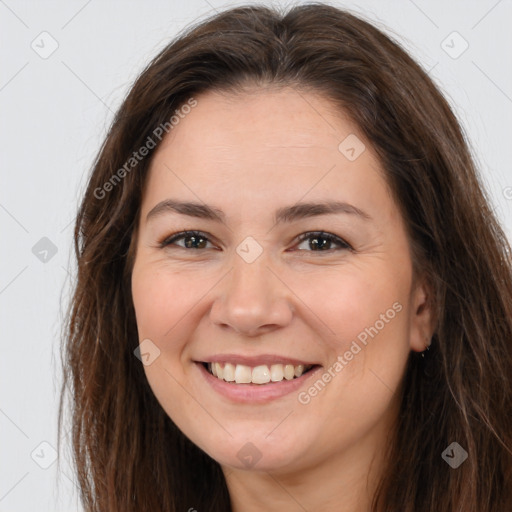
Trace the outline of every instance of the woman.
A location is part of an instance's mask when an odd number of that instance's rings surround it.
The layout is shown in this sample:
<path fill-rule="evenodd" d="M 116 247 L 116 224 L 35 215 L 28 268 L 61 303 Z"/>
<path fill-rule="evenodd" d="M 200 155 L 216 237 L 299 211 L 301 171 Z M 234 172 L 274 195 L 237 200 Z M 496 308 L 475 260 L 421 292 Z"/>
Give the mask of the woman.
<path fill-rule="evenodd" d="M 512 438 L 509 420 L 512 414 L 512 277 L 509 245 L 490 208 L 461 129 L 448 104 L 422 69 L 394 42 L 367 22 L 334 7 L 309 3 L 282 14 L 263 7 L 241 7 L 223 12 L 195 27 L 165 48 L 140 75 L 120 109 L 97 158 L 74 228 L 79 277 L 70 310 L 64 364 L 73 402 L 73 448 L 84 507 L 89 511 L 196 511 L 310 510 L 364 512 L 502 512 L 511 510 Z"/>

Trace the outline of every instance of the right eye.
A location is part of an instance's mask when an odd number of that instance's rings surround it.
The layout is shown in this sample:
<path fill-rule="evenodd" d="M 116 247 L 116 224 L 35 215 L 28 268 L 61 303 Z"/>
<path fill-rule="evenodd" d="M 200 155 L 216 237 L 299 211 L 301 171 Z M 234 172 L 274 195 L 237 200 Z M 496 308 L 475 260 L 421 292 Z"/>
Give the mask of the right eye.
<path fill-rule="evenodd" d="M 185 249 L 195 249 L 195 250 L 208 248 L 204 245 L 211 243 L 205 234 L 199 231 L 185 231 L 178 233 L 174 234 L 166 238 L 158 244 L 162 248 L 173 248 L 168 246 L 174 245 L 180 248 Z M 184 245 L 180 245 L 176 244 L 176 242 L 184 239 Z"/>

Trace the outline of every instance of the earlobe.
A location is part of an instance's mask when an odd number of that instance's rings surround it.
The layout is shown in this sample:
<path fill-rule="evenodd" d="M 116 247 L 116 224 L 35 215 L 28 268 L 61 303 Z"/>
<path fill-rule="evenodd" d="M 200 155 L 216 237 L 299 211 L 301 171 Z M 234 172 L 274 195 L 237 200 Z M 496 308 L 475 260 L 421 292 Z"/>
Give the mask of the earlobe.
<path fill-rule="evenodd" d="M 433 295 L 432 290 L 425 278 L 418 282 L 411 296 L 410 340 L 410 347 L 412 351 L 421 352 L 427 350 L 431 343 L 431 339 L 434 332 L 434 324 L 435 318 L 433 306 Z"/>

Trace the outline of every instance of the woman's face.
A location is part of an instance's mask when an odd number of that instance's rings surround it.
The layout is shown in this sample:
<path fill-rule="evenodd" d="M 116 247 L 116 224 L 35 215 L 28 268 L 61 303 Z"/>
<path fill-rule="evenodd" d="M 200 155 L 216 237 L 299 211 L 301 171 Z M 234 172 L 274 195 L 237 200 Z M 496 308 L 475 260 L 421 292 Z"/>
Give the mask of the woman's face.
<path fill-rule="evenodd" d="M 188 438 L 225 467 L 293 472 L 349 453 L 358 461 L 382 447 L 397 411 L 399 387 L 410 350 L 423 351 L 429 331 L 424 287 L 412 282 L 412 266 L 404 223 L 382 176 L 381 168 L 373 151 L 354 125 L 321 96 L 284 89 L 260 90 L 230 98 L 211 91 L 196 97 L 197 105 L 174 126 L 154 155 L 143 197 L 132 281 L 133 298 L 146 378 L 161 406 Z M 189 230 L 200 231 L 171 241 L 172 235 Z M 210 374 L 205 366 L 211 363 L 225 378 Z"/>

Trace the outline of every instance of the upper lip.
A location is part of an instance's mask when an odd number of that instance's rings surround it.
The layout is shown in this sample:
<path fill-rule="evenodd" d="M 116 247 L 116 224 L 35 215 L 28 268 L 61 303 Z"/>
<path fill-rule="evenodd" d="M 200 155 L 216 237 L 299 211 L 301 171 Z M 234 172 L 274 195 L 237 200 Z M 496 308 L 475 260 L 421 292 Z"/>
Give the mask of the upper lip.
<path fill-rule="evenodd" d="M 261 365 L 286 364 L 290 364 L 295 366 L 300 365 L 313 365 L 317 364 L 313 362 L 300 360 L 286 356 L 271 354 L 263 354 L 255 356 L 249 356 L 237 354 L 216 354 L 207 357 L 201 361 L 207 363 L 211 362 L 239 364 L 253 367 Z"/>

